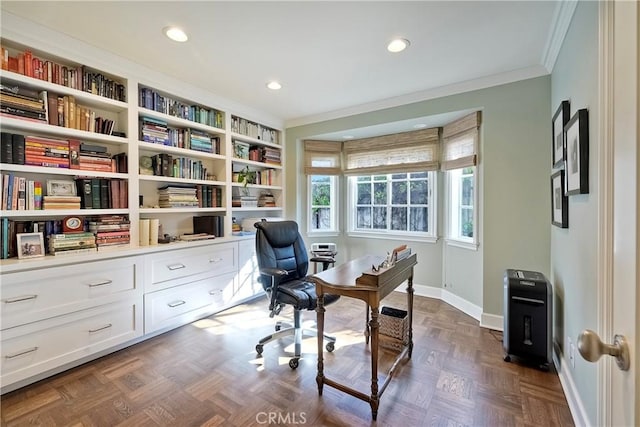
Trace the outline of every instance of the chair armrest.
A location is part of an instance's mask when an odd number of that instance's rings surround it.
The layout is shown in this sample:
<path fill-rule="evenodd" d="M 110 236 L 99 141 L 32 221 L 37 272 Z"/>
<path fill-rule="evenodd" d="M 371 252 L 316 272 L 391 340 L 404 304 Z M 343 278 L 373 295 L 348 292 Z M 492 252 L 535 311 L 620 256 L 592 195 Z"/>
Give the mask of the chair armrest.
<path fill-rule="evenodd" d="M 268 291 L 268 294 L 270 294 L 270 302 L 269 306 L 270 312 L 270 317 L 273 317 L 274 315 L 279 313 L 280 309 L 276 303 L 277 289 L 280 283 L 288 274 L 287 270 L 282 269 L 265 267 L 259 269 L 260 274 L 271 277 L 271 286 Z"/>
<path fill-rule="evenodd" d="M 287 276 L 288 272 L 286 270 L 274 268 L 262 268 L 259 270 L 261 274 L 272 276 L 279 282 L 282 278 Z"/>
<path fill-rule="evenodd" d="M 335 258 L 328 256 L 321 256 L 317 257 L 314 257 L 310 258 L 310 261 L 313 262 L 326 262 L 331 263 L 335 262 Z"/>

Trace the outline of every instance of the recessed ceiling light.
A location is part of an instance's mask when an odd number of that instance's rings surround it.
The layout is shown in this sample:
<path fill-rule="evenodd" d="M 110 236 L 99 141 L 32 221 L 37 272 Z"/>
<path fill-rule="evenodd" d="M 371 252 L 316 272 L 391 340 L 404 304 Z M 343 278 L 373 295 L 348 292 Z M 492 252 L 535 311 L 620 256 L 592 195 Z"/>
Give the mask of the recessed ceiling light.
<path fill-rule="evenodd" d="M 427 125 L 425 124 L 417 124 L 413 125 L 413 128 L 418 129 L 422 129 L 427 127 Z"/>
<path fill-rule="evenodd" d="M 278 82 L 276 81 L 272 81 L 266 84 L 267 87 L 272 90 L 277 90 L 281 89 L 282 85 Z"/>
<path fill-rule="evenodd" d="M 397 53 L 402 51 L 406 49 L 410 44 L 410 42 L 406 39 L 399 38 L 393 40 L 388 44 L 387 49 L 389 51 L 393 53 Z"/>
<path fill-rule="evenodd" d="M 343 139 L 354 139 L 354 136 L 352 135 L 345 135 L 344 134 Z"/>
<path fill-rule="evenodd" d="M 172 27 L 166 27 L 162 30 L 168 38 L 177 42 L 185 42 L 189 39 L 185 32 L 181 29 L 180 28 L 171 26 Z"/>

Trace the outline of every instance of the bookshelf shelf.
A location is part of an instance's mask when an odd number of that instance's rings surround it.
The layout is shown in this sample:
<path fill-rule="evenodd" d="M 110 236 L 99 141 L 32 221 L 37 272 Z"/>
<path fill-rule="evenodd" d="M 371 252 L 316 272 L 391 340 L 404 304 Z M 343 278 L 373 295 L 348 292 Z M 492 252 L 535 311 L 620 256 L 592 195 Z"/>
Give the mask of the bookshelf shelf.
<path fill-rule="evenodd" d="M 80 139 L 84 141 L 89 141 L 107 144 L 114 146 L 125 145 L 129 143 L 128 139 L 121 137 L 91 132 L 59 126 L 55 126 L 44 123 L 40 123 L 3 116 L 0 119 L 2 126 L 2 130 L 17 133 L 27 133 L 35 135 L 47 135 L 55 138 L 70 139 Z"/>
<path fill-rule="evenodd" d="M 187 184 L 194 184 L 217 186 L 224 186 L 227 184 L 221 181 L 197 180 L 178 178 L 161 176 L 147 175 L 140 175 L 140 181 L 150 181 L 169 184 L 173 183 L 182 185 Z"/>
<path fill-rule="evenodd" d="M 231 132 L 232 140 L 240 140 L 247 143 L 255 145 L 259 145 L 278 149 L 282 149 L 282 145 L 274 143 L 265 141 L 245 135 L 235 132 Z"/>
<path fill-rule="evenodd" d="M 189 128 L 203 131 L 212 134 L 222 135 L 226 134 L 226 130 L 219 128 L 210 126 L 196 122 L 165 114 L 149 109 L 143 107 L 139 107 L 139 117 L 146 117 L 155 118 L 165 122 L 170 126 L 181 128 Z"/>
<path fill-rule="evenodd" d="M 146 151 L 156 153 L 168 153 L 175 154 L 179 156 L 190 157 L 202 159 L 212 159 L 224 161 L 226 157 L 222 155 L 194 150 L 152 143 L 142 141 L 138 141 L 138 146 L 140 151 Z"/>
<path fill-rule="evenodd" d="M 142 215 L 173 214 L 198 213 L 225 213 L 227 208 L 221 207 L 214 207 L 212 208 L 140 208 L 139 212 Z"/>
<path fill-rule="evenodd" d="M 47 209 L 45 210 L 4 210 L 0 211 L 0 215 L 3 217 L 16 218 L 43 218 L 54 217 L 59 218 L 74 215 L 84 216 L 107 215 L 112 215 L 129 214 L 129 209 Z"/>
<path fill-rule="evenodd" d="M 269 190 L 274 190 L 274 191 L 284 189 L 280 186 L 267 185 L 253 184 L 247 184 L 246 188 L 264 189 Z M 244 184 L 235 182 L 230 185 L 235 188 L 245 188 Z"/>
<path fill-rule="evenodd" d="M 284 209 L 281 207 L 235 207 L 231 209 L 234 212 L 247 212 L 266 211 L 281 211 Z"/>
<path fill-rule="evenodd" d="M 122 179 L 127 179 L 130 177 L 126 174 L 122 173 L 102 172 L 90 170 L 77 169 L 59 168 L 37 166 L 6 164 L 2 163 L 0 167 L 2 171 L 23 173 L 28 174 L 50 175 L 73 176 L 83 176 Z"/>

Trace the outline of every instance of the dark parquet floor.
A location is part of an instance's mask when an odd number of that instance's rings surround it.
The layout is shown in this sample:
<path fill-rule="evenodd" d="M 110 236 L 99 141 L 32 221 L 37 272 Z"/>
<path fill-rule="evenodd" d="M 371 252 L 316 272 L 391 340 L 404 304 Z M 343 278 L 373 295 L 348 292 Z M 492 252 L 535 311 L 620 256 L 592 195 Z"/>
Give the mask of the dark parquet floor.
<path fill-rule="evenodd" d="M 372 421 L 369 404 L 327 386 L 319 397 L 315 379 L 317 359 L 315 338 L 306 338 L 303 348 L 305 354 L 297 370 L 289 369 L 287 351 L 292 351 L 290 338 L 266 344 L 262 358 L 256 358 L 255 345 L 259 338 L 272 332 L 275 319 L 268 318 L 265 298 L 254 301 L 171 331 L 125 349 L 2 396 L 0 405 L 2 426 L 301 426 L 479 426 L 573 426 L 573 421 L 556 372 L 552 367 L 548 373 L 519 363 L 504 363 L 500 332 L 480 328 L 477 321 L 445 303 L 434 299 L 416 297 L 414 311 L 414 349 L 412 359 L 400 365 L 393 379 L 381 398 L 377 421 Z M 334 353 L 325 353 L 325 376 L 370 394 L 369 350 L 363 339 L 364 303 L 343 297 L 327 309 L 325 330 L 338 336 Z M 383 304 L 404 309 L 405 294 L 392 293 Z M 380 362 L 380 379 L 396 355 L 383 350 Z M 306 312 L 305 319 L 315 320 L 315 312 Z"/>

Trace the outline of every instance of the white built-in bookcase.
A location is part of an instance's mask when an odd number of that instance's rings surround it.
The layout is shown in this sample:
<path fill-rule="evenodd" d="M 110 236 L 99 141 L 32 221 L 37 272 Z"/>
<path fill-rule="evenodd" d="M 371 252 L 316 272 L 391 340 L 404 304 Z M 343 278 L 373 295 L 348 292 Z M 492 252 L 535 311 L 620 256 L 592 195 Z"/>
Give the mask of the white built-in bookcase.
<path fill-rule="evenodd" d="M 118 101 L 4 70 L 0 72 L 2 84 L 16 84 L 40 91 L 73 96 L 78 104 L 85 105 L 116 122 L 114 130 L 126 133 L 124 137 L 106 135 L 7 117 L 0 117 L 0 127 L 3 132 L 68 139 L 75 139 L 108 147 L 112 154 L 126 152 L 128 156 L 128 174 L 111 173 L 7 164 L 0 165 L 3 174 L 9 173 L 45 182 L 50 179 L 71 181 L 78 175 L 102 178 L 117 178 L 128 180 L 128 209 L 47 210 L 1 211 L 1 216 L 16 220 L 34 220 L 57 219 L 72 215 L 127 214 L 131 222 L 131 245 L 134 249 L 138 243 L 138 219 L 158 218 L 163 226 L 163 232 L 175 235 L 192 232 L 192 217 L 203 215 L 224 215 L 224 236 L 232 236 L 232 218 L 279 217 L 284 215 L 284 161 L 282 122 L 267 115 L 219 98 L 215 95 L 136 64 L 130 63 L 108 52 L 101 52 L 76 40 L 40 27 L 11 15 L 3 18 L 2 45 L 13 54 L 28 49 L 36 56 L 73 67 L 83 65 L 125 85 L 127 97 L 125 101 Z M 220 154 L 212 154 L 140 141 L 139 121 L 142 116 L 160 119 L 173 127 L 196 129 L 221 138 Z M 219 111 L 223 115 L 222 127 L 200 124 L 144 108 L 139 105 L 139 89 L 149 88 L 174 99 Z M 155 208 L 158 187 L 173 184 L 209 184 L 221 189 L 223 206 L 208 208 Z M 140 156 L 150 156 L 160 153 L 201 160 L 213 174 L 210 180 L 195 180 L 143 175 L 139 173 Z M 269 164 L 236 157 L 233 147 L 236 141 L 280 151 L 281 164 Z M 247 192 L 256 197 L 267 192 L 275 202 L 276 207 L 232 207 L 232 198 L 240 192 Z M 234 172 L 246 167 L 257 172 L 269 170 L 270 181 L 244 186 L 234 180 Z M 257 127 L 263 134 L 241 133 L 242 129 L 232 128 L 232 119 L 236 125 L 241 119 Z M 143 207 L 139 206 L 139 195 L 143 195 Z M 0 265 L 10 264 L 13 260 L 3 260 Z"/>

